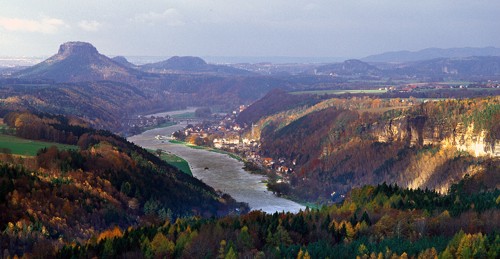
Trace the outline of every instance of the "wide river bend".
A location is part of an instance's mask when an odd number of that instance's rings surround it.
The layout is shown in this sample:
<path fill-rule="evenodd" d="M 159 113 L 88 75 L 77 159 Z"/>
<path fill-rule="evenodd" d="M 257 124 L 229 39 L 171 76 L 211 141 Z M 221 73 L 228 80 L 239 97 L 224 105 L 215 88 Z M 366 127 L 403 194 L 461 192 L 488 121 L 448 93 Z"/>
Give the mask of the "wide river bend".
<path fill-rule="evenodd" d="M 271 192 L 267 191 L 264 181 L 267 177 L 259 175 L 251 174 L 242 169 L 245 164 L 227 155 L 200 149 L 191 148 L 181 144 L 177 144 L 169 143 L 168 140 L 159 140 L 154 137 L 158 135 L 169 136 L 174 132 L 185 127 L 185 125 L 175 125 L 169 127 L 154 129 L 146 131 L 141 134 L 129 137 L 128 140 L 142 147 L 155 150 L 160 149 L 170 152 L 185 159 L 189 163 L 193 176 L 201 180 L 215 189 L 229 194 L 238 201 L 248 203 L 252 210 L 261 210 L 267 213 L 281 212 L 282 211 L 297 212 L 305 207 L 293 201 L 278 197 Z"/>

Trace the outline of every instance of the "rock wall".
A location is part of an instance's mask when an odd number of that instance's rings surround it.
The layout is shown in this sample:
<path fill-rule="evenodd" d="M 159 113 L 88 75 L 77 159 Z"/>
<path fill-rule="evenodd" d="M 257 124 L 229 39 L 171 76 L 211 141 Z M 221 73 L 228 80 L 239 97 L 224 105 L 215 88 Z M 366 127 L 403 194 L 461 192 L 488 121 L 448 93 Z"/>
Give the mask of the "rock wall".
<path fill-rule="evenodd" d="M 467 127 L 462 123 L 458 123 L 455 127 L 450 127 L 445 124 L 437 125 L 434 123 L 429 123 L 427 117 L 423 116 L 401 116 L 396 118 L 392 119 L 385 123 L 378 123 L 372 126 L 374 137 L 380 142 L 390 142 L 395 141 L 402 142 L 410 146 L 421 146 L 430 144 L 435 145 L 441 145 L 445 147 L 453 147 L 460 151 L 465 151 L 476 157 L 481 156 L 487 156 L 500 157 L 500 140 L 487 140 L 488 132 L 484 131 L 478 132 L 474 131 L 474 125 L 472 124 Z"/>
<path fill-rule="evenodd" d="M 486 136 L 488 132 L 485 131 L 477 132 L 474 131 L 474 125 L 472 124 L 467 127 L 460 122 L 455 129 L 455 133 L 446 138 L 442 141 L 443 145 L 452 146 L 456 148 L 461 151 L 465 151 L 477 157 L 480 156 L 487 156 L 500 157 L 500 140 L 487 140 Z"/>

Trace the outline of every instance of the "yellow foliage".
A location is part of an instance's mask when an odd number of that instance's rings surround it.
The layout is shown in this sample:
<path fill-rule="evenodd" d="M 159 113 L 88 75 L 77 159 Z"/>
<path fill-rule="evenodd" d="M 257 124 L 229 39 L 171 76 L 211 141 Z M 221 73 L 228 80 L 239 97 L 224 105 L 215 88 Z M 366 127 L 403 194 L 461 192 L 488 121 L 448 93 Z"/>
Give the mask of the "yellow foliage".
<path fill-rule="evenodd" d="M 122 237 L 123 235 L 123 233 L 119 227 L 116 226 L 112 229 L 110 229 L 106 230 L 99 235 L 97 239 L 98 242 L 104 239 L 112 239 L 118 237 Z"/>
<path fill-rule="evenodd" d="M 162 232 L 158 232 L 153 239 L 150 244 L 151 244 L 151 248 L 153 252 L 156 256 L 165 256 L 173 253 L 175 248 L 175 244 L 170 240 L 166 238 L 164 234 Z"/>
<path fill-rule="evenodd" d="M 304 255 L 303 251 L 301 250 L 303 249 L 300 249 L 297 255 L 297 259 L 302 259 Z"/>
<path fill-rule="evenodd" d="M 217 258 L 223 259 L 224 257 L 225 259 L 225 252 L 226 242 L 225 240 L 221 240 L 220 242 L 219 253 Z"/>
<path fill-rule="evenodd" d="M 355 227 L 355 232 L 358 233 L 366 233 L 369 229 L 369 228 L 368 224 L 364 221 L 360 222 L 358 222 Z"/>
<path fill-rule="evenodd" d="M 356 232 L 352 225 L 349 221 L 343 221 L 343 224 L 345 224 L 347 237 L 350 241 L 351 240 L 355 237 L 356 233 Z"/>
<path fill-rule="evenodd" d="M 361 254 L 365 255 L 369 252 L 368 251 L 367 247 L 363 244 L 361 244 L 358 248 L 358 253 Z"/>
<path fill-rule="evenodd" d="M 433 246 L 432 248 L 424 250 L 423 252 L 418 255 L 418 259 L 437 259 L 438 257 L 438 255 L 436 250 Z"/>

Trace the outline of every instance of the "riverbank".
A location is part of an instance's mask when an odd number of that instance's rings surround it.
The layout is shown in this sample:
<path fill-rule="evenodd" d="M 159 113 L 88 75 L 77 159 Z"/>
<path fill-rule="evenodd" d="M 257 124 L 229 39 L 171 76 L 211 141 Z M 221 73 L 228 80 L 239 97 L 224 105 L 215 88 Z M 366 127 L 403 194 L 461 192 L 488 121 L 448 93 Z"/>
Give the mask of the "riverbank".
<path fill-rule="evenodd" d="M 265 182 L 267 177 L 260 175 L 252 174 L 242 169 L 244 165 L 243 161 L 238 160 L 226 153 L 211 151 L 204 148 L 194 148 L 181 144 L 175 144 L 168 141 L 155 139 L 155 136 L 159 135 L 164 136 L 169 136 L 174 132 L 178 130 L 183 129 L 183 125 L 174 125 L 169 127 L 150 130 L 134 136 L 129 137 L 128 140 L 142 147 L 154 150 L 161 149 L 180 157 L 187 161 L 193 176 L 201 180 L 215 189 L 230 195 L 239 202 L 247 202 L 252 210 L 261 210 L 268 213 L 273 213 L 279 211 L 297 212 L 306 208 L 295 202 L 282 198 L 278 197 L 268 190 Z"/>
<path fill-rule="evenodd" d="M 173 139 L 168 142 L 175 144 L 180 144 L 190 148 L 209 151 L 227 155 L 232 158 L 244 163 L 243 169 L 248 173 L 257 175 L 266 176 L 268 180 L 261 181 L 267 186 L 267 190 L 271 192 L 278 197 L 293 201 L 307 208 L 318 209 L 322 207 L 322 204 L 302 200 L 294 196 L 282 193 L 280 189 L 273 186 L 281 184 L 276 182 L 279 178 L 276 174 L 266 169 L 261 165 L 256 164 L 248 160 L 236 153 L 231 152 L 210 147 L 196 145 L 188 143 L 184 141 L 178 140 Z"/>
<path fill-rule="evenodd" d="M 140 129 L 141 132 L 140 133 L 150 130 L 158 128 L 163 128 L 175 125 L 178 123 L 170 121 L 168 122 L 166 122 L 158 125 L 152 126 L 141 128 Z"/>
<path fill-rule="evenodd" d="M 214 148 L 210 147 L 194 145 L 183 141 L 173 139 L 168 141 L 171 143 L 176 144 L 181 144 L 191 148 L 198 149 L 206 150 L 206 151 L 219 153 L 221 154 L 225 154 L 231 157 L 232 158 L 242 162 L 245 162 L 245 160 L 237 154 Z"/>

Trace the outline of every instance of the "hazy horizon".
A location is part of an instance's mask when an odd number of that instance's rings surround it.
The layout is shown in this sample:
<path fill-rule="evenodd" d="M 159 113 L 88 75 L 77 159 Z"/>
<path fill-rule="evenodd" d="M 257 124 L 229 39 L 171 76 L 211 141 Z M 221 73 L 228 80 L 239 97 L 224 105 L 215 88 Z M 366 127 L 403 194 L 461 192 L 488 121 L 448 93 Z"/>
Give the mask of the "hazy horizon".
<path fill-rule="evenodd" d="M 289 56 L 198 56 L 208 63 L 217 64 L 232 64 L 245 63 L 254 64 L 261 63 L 284 64 L 291 64 L 295 63 L 300 64 L 316 64 L 337 63 L 352 59 L 363 59 L 372 56 L 390 53 L 393 52 L 405 52 L 410 50 L 392 50 L 381 53 L 375 53 L 362 57 L 339 57 Z M 19 66 L 30 66 L 41 62 L 57 53 L 57 50 L 50 55 L 30 56 L 18 56 L 0 55 L 0 67 Z M 110 54 L 100 52 L 98 48 L 100 53 L 111 58 L 119 56 L 123 56 L 130 62 L 136 65 L 141 65 L 163 61 L 178 55 L 165 56 L 165 55 L 156 56 L 152 55 L 132 55 Z M 438 48 L 430 47 L 409 52 L 415 52 L 433 49 L 442 49 Z M 497 48 L 491 46 L 479 47 L 482 48 Z M 471 47 L 460 47 L 463 48 L 473 48 Z M 185 55 L 189 57 L 194 55 Z"/>

